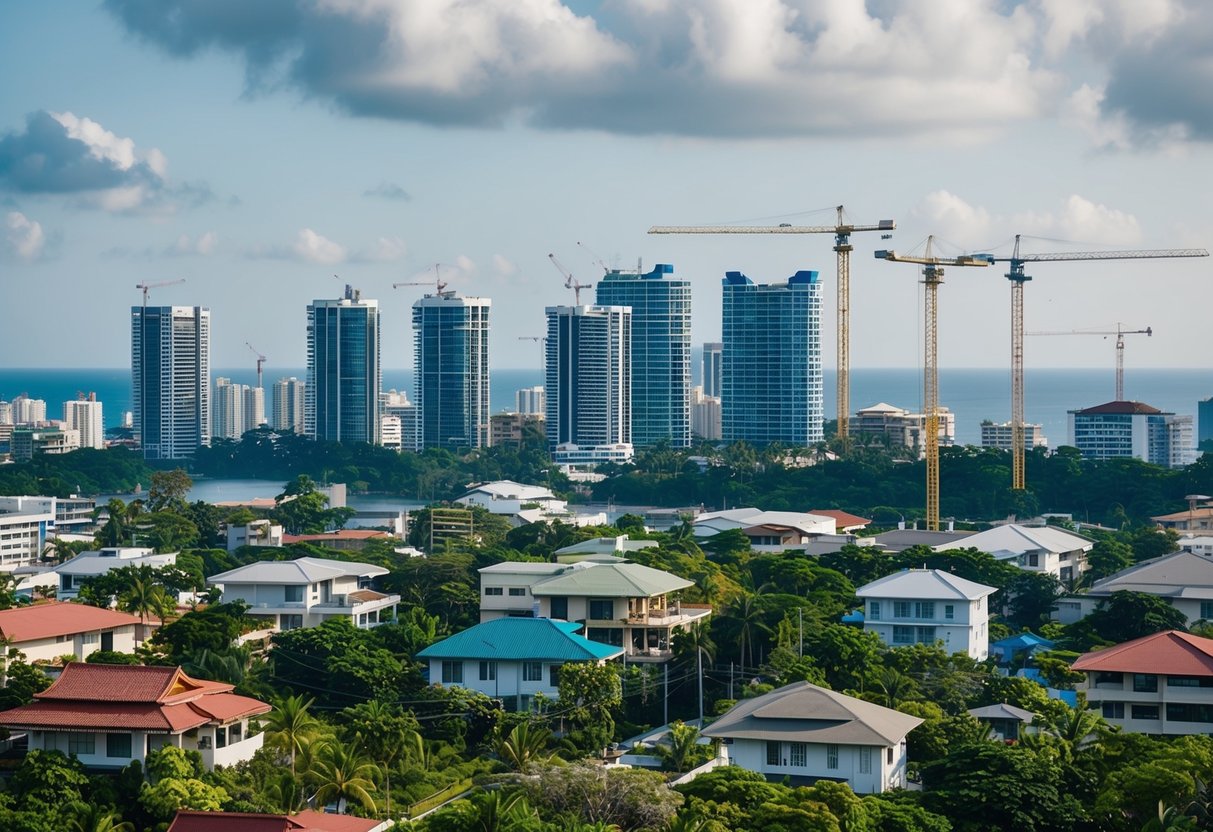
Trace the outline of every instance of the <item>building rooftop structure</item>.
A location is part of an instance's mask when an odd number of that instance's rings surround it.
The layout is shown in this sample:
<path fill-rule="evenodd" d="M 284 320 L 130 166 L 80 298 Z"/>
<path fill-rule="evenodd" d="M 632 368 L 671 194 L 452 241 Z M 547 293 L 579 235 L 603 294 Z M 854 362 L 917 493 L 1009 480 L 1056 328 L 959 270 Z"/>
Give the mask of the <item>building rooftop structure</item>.
<path fill-rule="evenodd" d="M 340 577 L 376 577 L 388 574 L 388 569 L 372 564 L 306 557 L 288 561 L 262 561 L 249 564 L 207 578 L 208 583 L 242 583 L 285 584 L 291 585 L 309 584 Z"/>
<path fill-rule="evenodd" d="M 363 818 L 343 814 L 325 813 L 307 809 L 293 815 L 179 810 L 166 832 L 380 832 L 392 826 L 395 821 Z"/>
<path fill-rule="evenodd" d="M 623 648 L 591 641 L 577 634 L 582 624 L 543 618 L 523 618 L 506 617 L 488 620 L 453 635 L 418 652 L 417 657 L 427 659 L 453 659 L 499 661 L 601 661 L 616 658 L 624 654 Z"/>
<path fill-rule="evenodd" d="M 680 590 L 693 586 L 693 582 L 664 571 L 614 558 L 607 562 L 599 558 L 564 566 L 564 571 L 556 574 L 551 578 L 535 584 L 530 588 L 533 596 L 640 597 L 650 597 Z"/>
<path fill-rule="evenodd" d="M 838 509 L 812 509 L 809 513 L 814 516 L 831 517 L 835 520 L 835 526 L 838 531 L 860 529 L 871 524 L 871 519 L 862 517 Z"/>
<path fill-rule="evenodd" d="M 49 602 L 0 610 L 0 635 L 8 644 L 15 645 L 25 642 L 142 623 L 138 617 L 122 612 L 83 604 L 63 602 Z"/>
<path fill-rule="evenodd" d="M 1009 720 L 1028 725 L 1033 723 L 1035 716 L 1032 712 L 1006 703 L 999 703 L 991 705 L 967 710 L 968 714 L 980 720 Z"/>
<path fill-rule="evenodd" d="M 1166 598 L 1187 598 L 1213 600 L 1213 559 L 1187 551 L 1181 551 L 1144 561 L 1095 582 L 1088 591 L 1088 595 L 1106 597 L 1117 591 L 1141 592 Z"/>
<path fill-rule="evenodd" d="M 972 601 L 993 594 L 997 588 L 977 583 L 938 569 L 907 569 L 882 577 L 857 589 L 855 594 L 859 597 L 885 598 L 890 597 L 932 600 L 945 600 L 960 599 Z"/>
<path fill-rule="evenodd" d="M 1033 550 L 1061 552 L 1092 547 L 1093 540 L 1054 526 L 1028 526 L 1017 524 L 1004 524 L 962 538 L 964 548 L 975 548 L 988 553 L 1000 560 L 1011 560 Z M 935 551 L 944 551 L 955 546 L 947 543 L 934 545 Z"/>
<path fill-rule="evenodd" d="M 963 540 L 975 534 L 973 531 L 934 531 L 922 529 L 903 529 L 899 528 L 875 535 L 871 538 L 874 544 L 891 553 L 898 553 L 914 546 L 925 546 L 934 547 L 943 543 L 954 548 Z"/>
<path fill-rule="evenodd" d="M 1119 414 L 1117 415 L 1146 415 L 1163 414 L 1162 410 L 1141 402 L 1131 401 L 1113 401 L 1072 412 L 1083 415 Z"/>
<path fill-rule="evenodd" d="M 1087 653 L 1077 659 L 1071 667 L 1076 671 L 1094 671 L 1177 676 L 1213 676 L 1213 640 L 1173 630 L 1157 633 L 1107 648 Z"/>

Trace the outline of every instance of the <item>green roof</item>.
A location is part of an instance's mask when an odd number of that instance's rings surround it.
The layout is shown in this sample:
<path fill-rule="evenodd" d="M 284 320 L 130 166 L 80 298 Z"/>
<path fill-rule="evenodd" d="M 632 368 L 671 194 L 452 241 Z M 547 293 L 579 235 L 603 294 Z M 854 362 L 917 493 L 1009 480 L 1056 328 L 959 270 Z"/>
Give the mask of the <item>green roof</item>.
<path fill-rule="evenodd" d="M 693 586 L 693 582 L 664 571 L 629 562 L 601 563 L 582 561 L 564 572 L 533 585 L 531 591 L 534 596 L 582 596 L 628 598 L 657 596 Z"/>
<path fill-rule="evenodd" d="M 615 658 L 623 653 L 622 648 L 591 641 L 574 633 L 582 627 L 579 623 L 540 618 L 505 617 L 483 622 L 424 649 L 417 654 L 418 658 L 511 661 L 594 661 Z"/>

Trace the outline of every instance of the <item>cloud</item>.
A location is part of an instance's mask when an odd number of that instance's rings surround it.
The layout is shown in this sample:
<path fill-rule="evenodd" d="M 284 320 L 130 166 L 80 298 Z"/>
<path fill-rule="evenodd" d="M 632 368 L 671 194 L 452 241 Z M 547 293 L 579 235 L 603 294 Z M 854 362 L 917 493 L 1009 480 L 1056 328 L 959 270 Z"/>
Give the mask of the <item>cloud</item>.
<path fill-rule="evenodd" d="M 411 201 L 412 197 L 404 188 L 397 184 L 385 181 L 373 188 L 364 191 L 363 195 L 369 197 L 376 197 L 390 200 Z"/>
<path fill-rule="evenodd" d="M 352 249 L 321 234 L 310 228 L 304 228 L 297 233 L 291 244 L 284 246 L 257 246 L 246 253 L 251 259 L 288 259 L 328 265 L 344 263 L 371 263 L 394 262 L 403 258 L 407 252 L 406 243 L 398 237 L 380 237 L 367 247 Z"/>
<path fill-rule="evenodd" d="M 830 135 L 903 137 L 930 134 L 962 139 L 985 135 L 1007 123 L 1048 113 L 1063 91 L 1061 74 L 1038 60 L 1042 0 L 1027 5 L 991 0 L 888 0 L 876 4 L 850 0 L 617 0 L 609 4 L 563 3 L 558 0 L 278 0 L 239 4 L 197 0 L 105 0 L 105 6 L 130 33 L 174 56 L 188 57 L 216 49 L 243 61 L 248 89 L 260 94 L 291 86 L 307 98 L 332 103 L 349 114 L 433 124 L 494 127 L 519 121 L 543 128 L 603 130 L 616 133 L 754 137 Z M 1065 25 L 1057 12 L 1054 40 L 1079 37 L 1091 26 L 1083 19 Z"/>
<path fill-rule="evenodd" d="M 298 260 L 331 265 L 343 262 L 346 258 L 347 254 L 346 248 L 308 228 L 299 231 L 290 250 Z"/>
<path fill-rule="evenodd" d="M 1009 238 L 1016 234 L 1057 239 L 1070 242 L 1122 248 L 1141 242 L 1142 234 L 1139 222 L 1134 215 L 1093 201 L 1076 194 L 1070 195 L 1054 210 L 1028 211 L 1007 215 L 992 214 L 984 207 L 971 204 L 961 197 L 944 190 L 928 193 L 911 211 L 911 216 L 929 228 L 947 228 L 949 238 L 968 246 L 989 243 L 992 239 Z"/>
<path fill-rule="evenodd" d="M 4 225 L 4 245 L 6 250 L 22 260 L 31 261 L 37 260 L 42 256 L 46 242 L 46 237 L 40 223 L 30 219 L 20 211 L 7 212 Z"/>
<path fill-rule="evenodd" d="M 91 119 L 68 112 L 57 113 L 43 110 L 28 115 L 24 130 L 0 135 L 0 187 L 21 194 L 72 196 L 78 205 L 118 213 L 171 211 L 182 205 L 197 205 L 213 197 L 205 185 L 173 185 L 167 177 L 168 162 L 163 153 L 156 148 L 140 149 L 131 138 L 118 136 Z"/>
<path fill-rule="evenodd" d="M 504 276 L 511 276 L 517 273 L 518 270 L 515 264 L 501 254 L 494 254 L 492 259 L 494 268 L 499 275 Z"/>
<path fill-rule="evenodd" d="M 910 212 L 911 216 L 931 228 L 948 228 L 948 237 L 962 241 L 973 241 L 986 238 L 990 231 L 992 219 L 986 208 L 972 205 L 960 197 L 945 190 L 939 190 L 927 194 Z"/>
<path fill-rule="evenodd" d="M 173 245 L 166 250 L 166 254 L 183 255 L 193 255 L 210 256 L 215 250 L 218 243 L 218 235 L 212 231 L 208 231 L 193 239 L 187 234 L 180 235 Z"/>

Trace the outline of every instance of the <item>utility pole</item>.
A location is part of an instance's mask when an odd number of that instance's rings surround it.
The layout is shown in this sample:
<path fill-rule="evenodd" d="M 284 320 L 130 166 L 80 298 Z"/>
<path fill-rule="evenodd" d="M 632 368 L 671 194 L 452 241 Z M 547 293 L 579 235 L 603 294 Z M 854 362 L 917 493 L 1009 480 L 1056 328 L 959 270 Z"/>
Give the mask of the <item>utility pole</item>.
<path fill-rule="evenodd" d="M 702 657 L 702 649 L 697 649 L 698 688 L 699 692 L 699 724 L 702 729 L 704 714 L 703 703 L 704 699 L 703 694 L 703 680 Z"/>
<path fill-rule="evenodd" d="M 663 714 L 663 724 L 669 725 L 668 711 L 669 681 L 668 675 L 669 667 L 668 662 L 663 664 L 664 678 Z"/>

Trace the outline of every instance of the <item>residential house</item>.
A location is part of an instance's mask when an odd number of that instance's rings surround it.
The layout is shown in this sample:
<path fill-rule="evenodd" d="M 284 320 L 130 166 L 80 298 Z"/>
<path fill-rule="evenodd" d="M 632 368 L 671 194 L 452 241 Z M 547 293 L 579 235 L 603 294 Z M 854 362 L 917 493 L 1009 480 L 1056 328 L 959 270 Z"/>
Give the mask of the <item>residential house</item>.
<path fill-rule="evenodd" d="M 896 572 L 860 587 L 855 593 L 865 605 L 864 629 L 877 634 L 885 644 L 896 647 L 918 643 L 939 644 L 949 653 L 962 652 L 977 660 L 985 660 L 988 655 L 988 597 L 998 590 L 937 569 L 913 569 Z"/>
<path fill-rule="evenodd" d="M 1144 561 L 1097 581 L 1082 594 L 1068 596 L 1058 601 L 1056 619 L 1063 624 L 1074 623 L 1094 611 L 1100 602 L 1110 598 L 1113 593 L 1120 591 L 1142 592 L 1162 598 L 1184 614 L 1189 624 L 1197 620 L 1213 620 L 1213 558 L 1183 550 L 1175 553 Z"/>
<path fill-rule="evenodd" d="M 1204 535 L 1202 536 L 1195 536 L 1181 537 L 1178 541 L 1179 547 L 1183 550 L 1206 556 L 1213 556 L 1213 536 Z"/>
<path fill-rule="evenodd" d="M 487 620 L 419 651 L 416 658 L 428 661 L 430 682 L 469 688 L 505 702 L 508 710 L 530 711 L 535 696 L 541 694 L 551 700 L 558 698 L 559 670 L 566 662 L 590 662 L 601 664 L 624 655 L 623 648 L 592 641 L 576 634 L 583 624 L 542 618 L 507 618 Z"/>
<path fill-rule="evenodd" d="M 59 579 L 56 596 L 61 600 L 71 600 L 76 598 L 81 588 L 87 580 L 104 574 L 112 570 L 127 567 L 147 567 L 158 569 L 175 565 L 177 553 L 156 554 L 152 548 L 138 547 L 106 547 L 99 550 L 83 552 L 68 560 L 41 576 L 44 583 L 52 573 Z"/>
<path fill-rule="evenodd" d="M 0 636 L 8 649 L 17 649 L 31 662 L 52 662 L 69 655 L 82 662 L 92 653 L 99 650 L 133 653 L 139 638 L 142 625 L 138 617 L 121 612 L 75 603 L 49 602 L 0 610 Z"/>
<path fill-rule="evenodd" d="M 1017 741 L 1022 737 L 1025 727 L 1032 725 L 1035 715 L 1030 711 L 1005 703 L 997 704 L 968 710 L 967 713 L 989 727 L 995 739 L 1005 742 Z"/>
<path fill-rule="evenodd" d="M 710 537 L 723 531 L 739 529 L 749 538 L 753 549 L 762 552 L 779 552 L 806 546 L 820 536 L 833 536 L 837 533 L 835 517 L 801 512 L 765 511 L 751 507 L 700 514 L 693 522 L 694 534 L 698 537 Z"/>
<path fill-rule="evenodd" d="M 560 548 L 553 552 L 558 562 L 570 563 L 596 556 L 624 556 L 628 553 L 658 546 L 658 542 L 651 540 L 630 540 L 627 534 L 613 537 L 598 537 Z"/>
<path fill-rule="evenodd" d="M 263 736 L 249 719 L 270 712 L 270 706 L 258 700 L 234 694 L 231 684 L 192 679 L 178 667 L 111 665 L 74 662 L 65 666 L 59 678 L 27 704 L 0 713 L 0 725 L 11 732 L 27 732 L 29 750 L 56 750 L 77 758 L 88 769 L 120 769 L 135 761 L 144 762 L 148 753 L 168 745 L 199 752 L 207 770 L 248 760 L 263 745 Z"/>
<path fill-rule="evenodd" d="M 1206 505 L 1198 506 L 1192 505 L 1189 509 L 1169 514 L 1150 517 L 1160 528 L 1191 533 L 1208 531 L 1213 530 L 1213 505 Z"/>
<path fill-rule="evenodd" d="M 368 628 L 394 618 L 400 595 L 381 593 L 371 588 L 373 578 L 389 573 L 384 567 L 363 563 L 304 557 L 289 561 L 261 561 L 208 577 L 207 583 L 222 588 L 224 601 L 241 600 L 249 605 L 248 615 L 270 619 L 276 628 L 286 630 L 316 626 L 331 618 L 347 618 L 357 627 Z"/>
<path fill-rule="evenodd" d="M 1063 581 L 1075 580 L 1087 570 L 1086 554 L 1095 545 L 1093 540 L 1053 526 L 1028 526 L 1016 524 L 1003 524 L 964 538 L 960 545 L 964 548 L 973 548 L 990 554 L 999 561 L 1012 563 L 1027 571 L 1049 574 Z M 938 553 L 956 547 L 952 544 L 944 543 L 933 546 Z"/>
<path fill-rule="evenodd" d="M 677 597 L 677 593 L 694 583 L 669 573 L 613 557 L 593 556 L 573 564 L 504 562 L 481 569 L 481 622 L 504 617 L 531 617 L 575 621 L 586 624 L 585 635 L 589 640 L 623 648 L 629 661 L 666 661 L 672 657 L 672 634 L 708 617 L 712 610 L 707 606 L 684 604 Z"/>
<path fill-rule="evenodd" d="M 935 547 L 941 545 L 956 548 L 966 545 L 960 542 L 976 533 L 971 531 L 942 530 L 938 531 L 899 527 L 899 528 L 871 536 L 872 544 L 891 554 L 899 553 L 915 546 Z"/>
<path fill-rule="evenodd" d="M 494 514 L 514 515 L 526 508 L 539 509 L 552 513 L 562 513 L 566 511 L 567 502 L 558 498 L 550 489 L 542 486 L 527 485 L 507 480 L 478 484 L 455 501 L 470 506 L 479 506 Z"/>
<path fill-rule="evenodd" d="M 350 815 L 319 812 L 308 809 L 292 815 L 227 812 L 210 812 L 179 810 L 166 832 L 385 832 L 395 825 L 395 821 L 363 818 Z"/>
<path fill-rule="evenodd" d="M 336 531 L 314 534 L 302 534 L 298 535 L 282 534 L 282 545 L 286 546 L 298 543 L 305 543 L 332 550 L 350 552 L 360 552 L 372 541 L 394 542 L 398 540 L 386 531 L 371 529 L 341 529 Z"/>
<path fill-rule="evenodd" d="M 1177 631 L 1166 631 L 1086 654 L 1075 661 L 1071 669 L 1084 673 L 1087 679 L 1080 689 L 1085 689 L 1087 699 L 1109 723 L 1129 732 L 1162 735 L 1205 735 L 1213 733 L 1213 640 Z"/>
<path fill-rule="evenodd" d="M 242 546 L 267 547 L 282 547 L 284 543 L 283 527 L 267 519 L 258 519 L 239 525 L 228 525 L 226 533 L 227 539 L 226 550 L 230 552 Z"/>
<path fill-rule="evenodd" d="M 704 736 L 723 741 L 732 764 L 764 775 L 769 781 L 805 785 L 824 779 L 846 783 L 858 794 L 872 794 L 906 786 L 906 735 L 924 720 L 805 682 L 797 682 L 740 702 L 701 732 Z"/>

